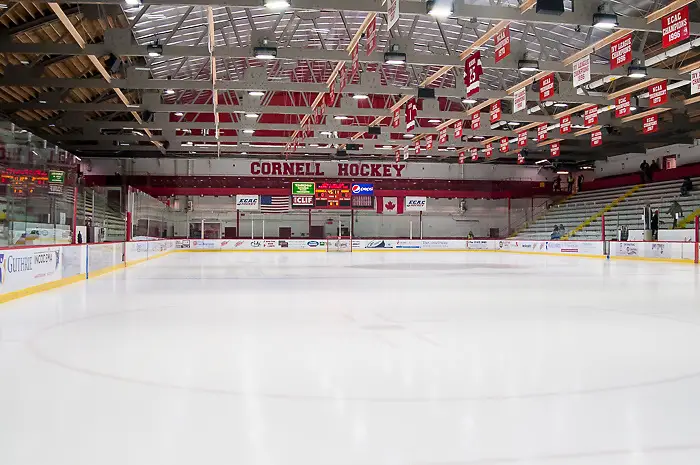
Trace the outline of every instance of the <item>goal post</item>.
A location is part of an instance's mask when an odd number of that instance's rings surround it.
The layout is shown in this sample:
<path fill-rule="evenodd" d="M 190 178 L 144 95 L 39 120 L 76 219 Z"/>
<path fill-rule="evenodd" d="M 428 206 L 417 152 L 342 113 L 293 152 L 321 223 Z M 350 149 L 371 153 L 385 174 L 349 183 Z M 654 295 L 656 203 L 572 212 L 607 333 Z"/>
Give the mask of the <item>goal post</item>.
<path fill-rule="evenodd" d="M 327 252 L 352 252 L 352 238 L 349 236 L 328 236 L 326 240 L 326 244 Z"/>

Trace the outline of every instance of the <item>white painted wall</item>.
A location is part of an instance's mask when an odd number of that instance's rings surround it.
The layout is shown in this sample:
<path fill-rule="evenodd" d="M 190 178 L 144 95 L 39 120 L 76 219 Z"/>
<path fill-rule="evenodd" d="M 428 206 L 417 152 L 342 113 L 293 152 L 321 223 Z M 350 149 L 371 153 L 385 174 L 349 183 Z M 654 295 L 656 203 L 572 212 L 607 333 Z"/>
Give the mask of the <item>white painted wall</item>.
<path fill-rule="evenodd" d="M 184 176 L 189 175 L 212 176 L 257 176 L 258 166 L 252 164 L 262 160 L 220 159 L 200 160 L 166 159 L 127 159 L 123 160 L 98 158 L 100 159 L 85 159 L 80 167 L 86 175 L 112 175 L 119 173 L 126 175 L 157 175 Z M 538 167 L 511 165 L 487 165 L 420 163 L 399 163 L 405 167 L 401 172 L 400 178 L 415 179 L 457 179 L 545 181 L 554 177 L 550 172 L 540 171 Z M 319 165 L 324 175 L 318 177 L 333 178 L 338 176 L 338 162 L 320 161 Z M 348 163 L 395 165 L 393 161 L 387 160 Z M 359 180 L 373 177 L 353 176 L 352 179 Z M 263 160 L 267 162 L 280 162 L 280 160 Z M 392 172 L 391 178 L 397 178 L 396 173 Z"/>
<path fill-rule="evenodd" d="M 652 160 L 657 159 L 661 166 L 664 156 L 672 155 L 676 155 L 677 161 L 677 166 L 700 162 L 700 145 L 697 139 L 693 145 L 685 145 L 677 144 L 648 150 L 647 153 L 640 154 L 634 153 L 621 155 L 608 158 L 608 160 L 596 162 L 595 167 L 596 178 L 635 173 L 639 172 L 639 166 L 644 159 L 651 164 Z"/>

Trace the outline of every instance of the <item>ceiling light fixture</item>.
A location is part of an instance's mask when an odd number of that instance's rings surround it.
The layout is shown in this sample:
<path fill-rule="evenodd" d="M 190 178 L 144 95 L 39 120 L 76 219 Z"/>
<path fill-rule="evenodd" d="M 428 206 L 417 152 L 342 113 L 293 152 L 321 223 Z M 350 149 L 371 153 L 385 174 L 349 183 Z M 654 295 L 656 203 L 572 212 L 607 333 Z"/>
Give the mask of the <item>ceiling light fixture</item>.
<path fill-rule="evenodd" d="M 155 44 L 151 44 L 147 45 L 147 53 L 149 57 L 158 57 L 162 56 L 163 50 L 163 46 L 157 43 L 153 43 Z"/>
<path fill-rule="evenodd" d="M 173 114 L 177 117 L 181 117 L 185 115 L 184 114 L 183 112 L 178 112 L 180 111 L 176 112 Z"/>
<path fill-rule="evenodd" d="M 401 52 L 395 51 L 391 51 L 384 54 L 384 60 L 385 64 L 392 65 L 401 65 L 406 63 L 406 54 Z"/>
<path fill-rule="evenodd" d="M 353 97 L 353 99 L 359 100 L 363 99 L 367 99 L 369 98 L 368 95 L 362 94 L 354 94 Z"/>
<path fill-rule="evenodd" d="M 291 4 L 286 0 L 265 0 L 264 2 L 264 6 L 269 9 L 274 10 L 280 10 L 288 8 Z"/>
<path fill-rule="evenodd" d="M 438 18 L 445 18 L 449 17 L 452 13 L 452 0 L 427 0 L 426 5 L 426 12 L 431 16 Z"/>
<path fill-rule="evenodd" d="M 333 117 L 335 118 L 333 119 L 338 120 L 345 120 L 350 119 L 349 117 L 340 115 L 337 115 Z"/>
<path fill-rule="evenodd" d="M 174 89 L 167 89 L 164 92 L 165 94 L 170 95 L 176 94 L 175 93 Z"/>
<path fill-rule="evenodd" d="M 246 113 L 245 116 L 247 118 L 257 118 L 259 115 L 256 113 L 250 112 L 252 113 Z"/>
<path fill-rule="evenodd" d="M 249 134 L 253 134 L 254 132 L 254 130 L 252 129 L 245 129 L 244 128 L 243 133 Z"/>
<path fill-rule="evenodd" d="M 277 48 L 268 46 L 260 46 L 258 47 L 254 47 L 254 57 L 258 59 L 263 59 L 267 60 L 270 59 L 274 59 L 277 55 Z"/>
<path fill-rule="evenodd" d="M 407 133 L 403 135 L 403 138 L 410 139 L 408 138 L 413 138 L 414 136 L 413 134 Z"/>
<path fill-rule="evenodd" d="M 564 103 L 554 103 L 553 107 L 564 108 L 568 107 L 568 104 Z"/>
<path fill-rule="evenodd" d="M 557 171 L 557 174 L 562 175 L 567 175 L 570 173 L 567 171 Z"/>
<path fill-rule="evenodd" d="M 320 134 L 323 135 L 330 136 L 333 134 L 329 131 L 321 131 Z"/>
<path fill-rule="evenodd" d="M 546 163 L 549 161 L 545 159 L 542 160 L 537 161 L 534 163 L 538 165 L 541 164 Z"/>
<path fill-rule="evenodd" d="M 513 126 L 519 126 L 521 123 L 515 121 L 511 121 L 507 123 L 508 125 Z"/>
<path fill-rule="evenodd" d="M 599 5 L 598 12 L 593 14 L 592 26 L 601 29 L 613 29 L 619 25 L 617 15 L 608 9 L 606 4 Z"/>
<path fill-rule="evenodd" d="M 259 97 L 264 95 L 264 93 L 263 91 L 252 90 L 247 92 L 249 96 Z"/>
<path fill-rule="evenodd" d="M 126 5 L 135 6 L 141 5 L 141 0 L 125 0 Z"/>
<path fill-rule="evenodd" d="M 523 59 L 518 61 L 518 69 L 521 71 L 539 71 L 539 61 L 535 60 Z"/>
<path fill-rule="evenodd" d="M 641 79 L 647 77 L 647 67 L 643 65 L 639 59 L 635 59 L 628 67 L 628 77 L 633 78 Z"/>
<path fill-rule="evenodd" d="M 473 104 L 477 102 L 477 100 L 469 98 L 464 98 L 466 99 L 462 99 L 462 103 L 467 104 Z"/>

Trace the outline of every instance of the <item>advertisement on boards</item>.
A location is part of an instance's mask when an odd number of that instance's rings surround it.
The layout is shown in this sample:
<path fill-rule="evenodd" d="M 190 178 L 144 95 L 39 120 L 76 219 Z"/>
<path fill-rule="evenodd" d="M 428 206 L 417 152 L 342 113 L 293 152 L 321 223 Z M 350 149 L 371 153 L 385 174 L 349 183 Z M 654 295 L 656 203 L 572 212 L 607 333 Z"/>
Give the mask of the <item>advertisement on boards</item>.
<path fill-rule="evenodd" d="M 0 293 L 10 292 L 54 281 L 62 278 L 61 251 L 59 247 L 16 249 L 7 249 L 0 251 Z"/>

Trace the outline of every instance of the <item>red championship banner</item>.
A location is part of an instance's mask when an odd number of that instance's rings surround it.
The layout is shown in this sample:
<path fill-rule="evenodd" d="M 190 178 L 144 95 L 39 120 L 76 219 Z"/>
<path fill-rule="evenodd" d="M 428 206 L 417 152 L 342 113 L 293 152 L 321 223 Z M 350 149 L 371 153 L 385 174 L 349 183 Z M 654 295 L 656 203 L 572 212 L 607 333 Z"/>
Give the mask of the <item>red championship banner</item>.
<path fill-rule="evenodd" d="M 610 69 L 613 70 L 619 67 L 627 64 L 632 61 L 632 35 L 631 33 L 626 36 L 611 43 L 610 46 Z"/>
<path fill-rule="evenodd" d="M 352 61 L 352 65 L 349 80 L 348 78 L 348 83 L 352 82 L 352 80 L 357 73 L 359 66 L 359 41 L 352 50 L 351 53 Z"/>
<path fill-rule="evenodd" d="M 415 127 L 416 120 L 417 114 L 417 105 L 414 98 L 412 98 L 406 103 L 405 110 L 405 116 L 406 128 L 408 132 L 412 131 Z"/>
<path fill-rule="evenodd" d="M 439 143 L 442 144 L 446 143 L 448 139 L 447 130 L 447 128 L 446 127 L 439 130 Z"/>
<path fill-rule="evenodd" d="M 539 94 L 540 92 L 540 101 L 544 101 L 550 98 L 554 95 L 554 73 L 550 73 L 550 74 L 540 79 L 539 83 L 540 89 Z"/>
<path fill-rule="evenodd" d="M 460 139 L 462 137 L 463 133 L 463 122 L 461 119 L 454 123 L 454 136 L 456 139 Z"/>
<path fill-rule="evenodd" d="M 348 75 L 347 74 L 347 69 L 345 63 L 343 63 L 340 69 L 338 74 L 339 86 L 339 93 L 343 93 L 344 90 L 347 84 Z"/>
<path fill-rule="evenodd" d="M 478 149 L 474 147 L 472 148 L 470 148 L 470 153 L 472 162 L 473 161 L 477 161 L 479 158 L 478 153 Z"/>
<path fill-rule="evenodd" d="M 598 106 L 591 106 L 584 111 L 584 125 L 588 127 L 595 126 L 598 122 Z"/>
<path fill-rule="evenodd" d="M 537 142 L 539 142 L 543 141 L 547 139 L 548 127 L 547 123 L 545 123 L 538 126 L 537 127 Z"/>
<path fill-rule="evenodd" d="M 597 147 L 602 145 L 602 132 L 600 131 L 595 131 L 591 133 L 591 147 Z"/>
<path fill-rule="evenodd" d="M 560 119 L 560 134 L 566 134 L 571 132 L 572 128 L 571 116 L 569 115 L 561 118 Z"/>
<path fill-rule="evenodd" d="M 425 147 L 426 151 L 432 150 L 433 146 L 433 136 L 431 135 L 426 135 L 425 140 L 426 138 L 426 145 Z"/>
<path fill-rule="evenodd" d="M 615 117 L 620 118 L 625 117 L 631 113 L 631 102 L 630 95 L 629 94 L 622 96 L 615 99 L 615 103 L 616 107 L 615 112 Z"/>
<path fill-rule="evenodd" d="M 493 152 L 493 148 L 492 143 L 488 143 L 485 148 L 485 157 L 488 158 L 492 157 Z"/>
<path fill-rule="evenodd" d="M 649 100 L 649 106 L 652 107 L 659 106 L 664 104 L 668 102 L 667 81 L 665 80 L 661 82 L 650 86 L 648 86 Z"/>
<path fill-rule="evenodd" d="M 400 124 L 400 114 L 401 108 L 399 107 L 393 111 L 392 120 L 392 127 L 394 128 L 398 128 Z"/>
<path fill-rule="evenodd" d="M 467 57 L 465 62 L 464 81 L 467 91 L 467 98 L 479 92 L 480 88 L 480 78 L 483 73 L 481 61 L 480 51 L 476 51 Z"/>
<path fill-rule="evenodd" d="M 376 19 L 376 15 L 369 24 L 366 29 L 366 54 L 369 55 L 376 49 L 377 42 Z"/>
<path fill-rule="evenodd" d="M 476 130 L 480 129 L 481 125 L 481 115 L 479 111 L 472 113 L 471 126 L 471 130 Z"/>
<path fill-rule="evenodd" d="M 643 133 L 646 134 L 657 132 L 658 128 L 658 115 L 652 115 L 644 117 L 643 122 Z"/>
<path fill-rule="evenodd" d="M 420 140 L 416 140 L 415 143 L 415 155 L 419 155 L 421 151 L 421 144 Z"/>
<path fill-rule="evenodd" d="M 527 146 L 527 131 L 523 131 L 518 133 L 517 137 L 518 143 L 517 141 L 518 147 L 523 147 Z"/>
<path fill-rule="evenodd" d="M 550 145 L 550 156 L 553 157 L 558 157 L 560 154 L 560 144 L 559 142 L 555 142 Z"/>
<path fill-rule="evenodd" d="M 335 88 L 335 79 L 331 84 L 329 88 L 327 103 L 328 106 L 333 106 L 335 102 L 335 95 L 336 97 Z"/>
<path fill-rule="evenodd" d="M 499 149 L 501 153 L 507 153 L 509 149 L 509 138 L 507 137 L 502 137 L 500 140 L 500 147 Z"/>
<path fill-rule="evenodd" d="M 662 18 L 662 35 L 663 33 L 662 43 L 664 48 L 674 45 L 677 43 L 687 39 L 690 37 L 689 26 L 689 10 L 687 5 L 680 9 Z"/>
<path fill-rule="evenodd" d="M 519 152 L 517 158 L 517 163 L 520 164 L 525 164 L 525 159 L 521 152 Z"/>
<path fill-rule="evenodd" d="M 466 156 L 465 151 L 463 150 L 458 153 L 458 163 L 460 164 L 464 164 Z"/>
<path fill-rule="evenodd" d="M 494 38 L 495 56 L 495 62 L 497 63 L 508 56 L 510 53 L 510 33 L 509 26 L 506 26 L 504 29 L 497 33 Z"/>
<path fill-rule="evenodd" d="M 502 116 L 501 103 L 502 102 L 499 100 L 491 104 L 490 109 L 490 123 L 494 123 L 500 120 Z"/>

